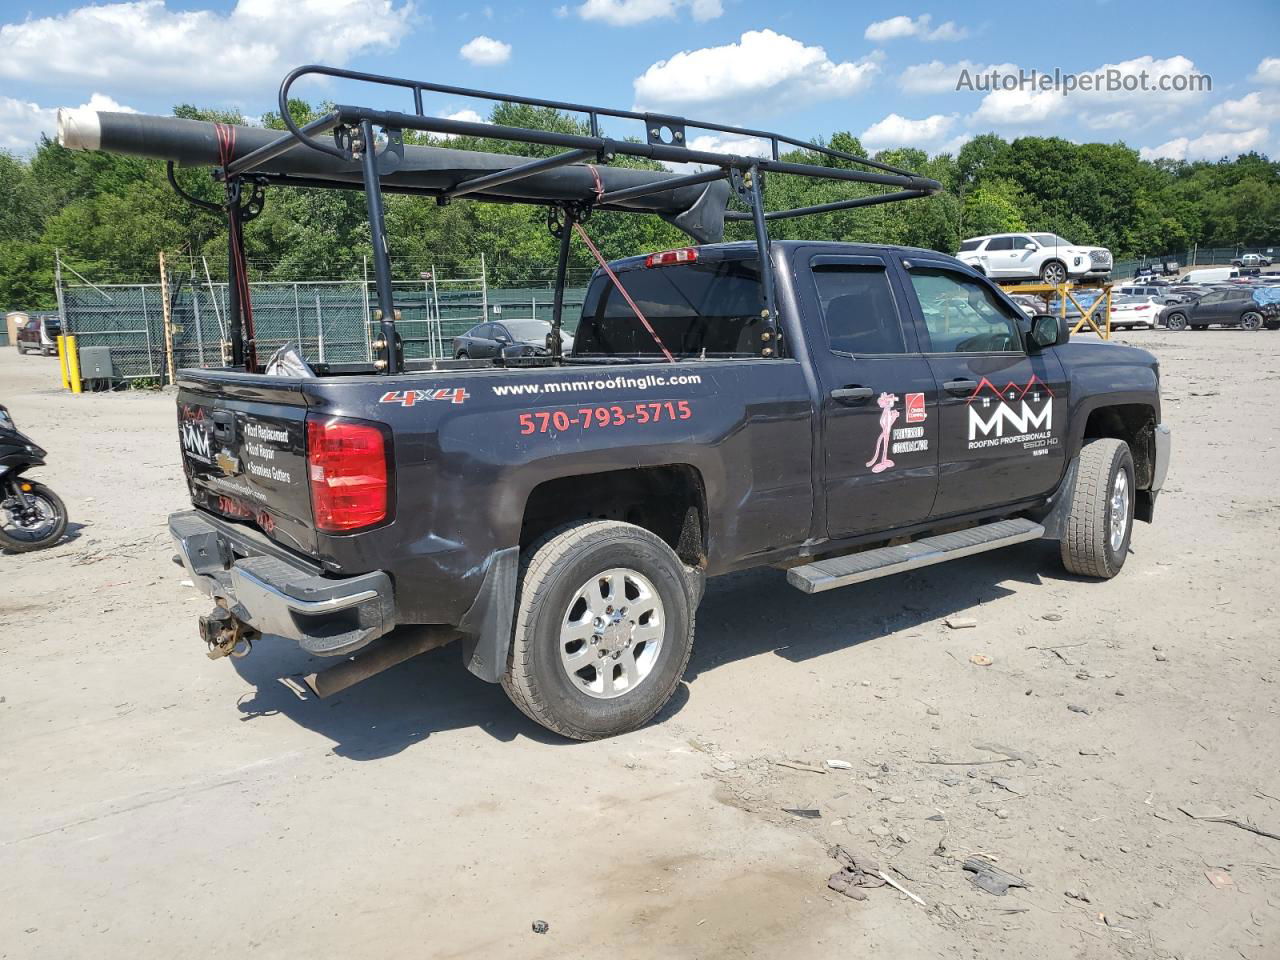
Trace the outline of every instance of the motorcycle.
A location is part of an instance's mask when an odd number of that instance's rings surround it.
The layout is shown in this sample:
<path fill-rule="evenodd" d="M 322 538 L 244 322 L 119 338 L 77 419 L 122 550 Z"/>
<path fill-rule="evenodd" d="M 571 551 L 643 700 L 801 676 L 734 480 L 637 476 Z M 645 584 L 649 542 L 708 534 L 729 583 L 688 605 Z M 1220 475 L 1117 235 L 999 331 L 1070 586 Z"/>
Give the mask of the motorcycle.
<path fill-rule="evenodd" d="M 44 484 L 24 478 L 23 474 L 31 467 L 44 465 L 46 452 L 18 430 L 6 407 L 0 405 L 0 551 L 27 552 L 53 545 L 61 539 L 67 528 L 67 511 L 61 499 Z"/>

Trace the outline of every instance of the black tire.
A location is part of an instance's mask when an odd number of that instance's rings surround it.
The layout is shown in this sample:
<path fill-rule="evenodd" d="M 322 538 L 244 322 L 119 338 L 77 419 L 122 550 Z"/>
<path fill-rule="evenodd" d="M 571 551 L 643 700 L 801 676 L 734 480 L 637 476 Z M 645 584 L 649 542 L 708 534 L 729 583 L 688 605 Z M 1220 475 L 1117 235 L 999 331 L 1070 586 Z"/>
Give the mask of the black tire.
<path fill-rule="evenodd" d="M 1245 312 L 1241 315 L 1240 322 L 1241 328 L 1250 331 L 1257 331 L 1262 329 L 1263 325 L 1263 317 L 1260 311 L 1250 310 Z"/>
<path fill-rule="evenodd" d="M 1059 285 L 1065 283 L 1068 278 L 1067 268 L 1061 260 L 1048 260 L 1042 266 L 1039 273 L 1040 281 L 1046 284 Z"/>
<path fill-rule="evenodd" d="M 1166 320 L 1166 325 L 1169 330 L 1177 332 L 1183 331 L 1187 329 L 1187 319 L 1185 314 L 1176 311 L 1167 315 Z"/>
<path fill-rule="evenodd" d="M 1125 562 L 1132 533 L 1135 495 L 1133 459 L 1129 446 L 1123 441 L 1111 438 L 1102 438 L 1086 442 L 1079 456 L 1076 480 L 1065 532 L 1060 544 L 1062 561 L 1067 570 L 1078 575 L 1109 579 L 1119 573 Z M 1124 497 L 1123 514 L 1113 526 L 1120 475 L 1124 478 Z"/>
<path fill-rule="evenodd" d="M 577 740 L 595 740 L 631 731 L 645 724 L 667 703 L 680 682 L 692 651 L 695 601 L 681 561 L 664 541 L 643 527 L 617 521 L 588 521 L 561 528 L 523 551 L 512 648 L 501 684 L 514 704 L 531 719 L 558 734 Z M 650 582 L 661 602 L 663 633 L 654 662 L 631 690 L 626 690 L 608 700 L 587 693 L 585 681 L 579 686 L 562 663 L 562 624 L 575 612 L 579 588 L 604 572 L 621 568 L 639 573 Z M 602 661 L 612 677 L 616 669 L 607 655 Z M 582 669 L 599 670 L 594 662 Z"/>
<path fill-rule="evenodd" d="M 28 495 L 45 500 L 52 509 L 55 516 L 55 524 L 49 531 L 38 539 L 28 540 L 13 536 L 0 526 L 0 549 L 15 553 L 25 553 L 51 546 L 59 542 L 65 533 L 68 521 L 65 505 L 58 495 L 45 485 L 37 482 L 20 481 L 29 486 Z M 9 520 L 5 515 L 0 520 Z"/>
<path fill-rule="evenodd" d="M 468 353 L 464 351 L 460 351 L 456 354 L 455 359 L 470 359 Z"/>

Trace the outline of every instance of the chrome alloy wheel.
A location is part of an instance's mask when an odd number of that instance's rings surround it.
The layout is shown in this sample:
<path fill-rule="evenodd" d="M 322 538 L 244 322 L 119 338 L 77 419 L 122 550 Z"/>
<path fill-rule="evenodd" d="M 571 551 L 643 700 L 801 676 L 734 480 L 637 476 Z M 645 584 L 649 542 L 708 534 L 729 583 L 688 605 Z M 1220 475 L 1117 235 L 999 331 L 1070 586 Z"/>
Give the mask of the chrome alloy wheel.
<path fill-rule="evenodd" d="M 665 613 L 662 601 L 652 582 L 640 572 L 626 568 L 613 568 L 592 577 L 573 594 L 561 626 L 559 642 L 561 664 L 569 680 L 576 688 L 596 699 L 611 699 L 630 693 L 652 673 L 661 651 L 665 629 Z"/>
<path fill-rule="evenodd" d="M 1110 545 L 1113 553 L 1119 553 L 1124 543 L 1129 521 L 1129 495 L 1127 473 L 1121 468 L 1117 473 L 1110 499 L 1109 534 Z"/>

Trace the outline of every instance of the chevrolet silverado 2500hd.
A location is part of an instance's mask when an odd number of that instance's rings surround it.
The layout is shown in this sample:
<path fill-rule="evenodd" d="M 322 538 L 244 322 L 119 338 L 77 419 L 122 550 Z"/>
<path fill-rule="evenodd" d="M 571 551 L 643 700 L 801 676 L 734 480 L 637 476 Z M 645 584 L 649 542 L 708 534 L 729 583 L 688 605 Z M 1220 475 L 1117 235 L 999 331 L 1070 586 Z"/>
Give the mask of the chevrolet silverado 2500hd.
<path fill-rule="evenodd" d="M 342 665 L 314 677 L 313 692 L 331 690 L 444 640 L 458 639 L 468 670 L 503 687 L 528 716 L 567 737 L 591 740 L 646 723 L 675 691 L 692 651 L 695 614 L 707 577 L 761 565 L 786 569 L 790 585 L 810 594 L 1042 537 L 1059 541 L 1065 567 L 1085 577 L 1112 578 L 1124 566 L 1135 518 L 1150 521 L 1169 464 L 1170 432 L 1162 423 L 1158 363 L 1149 352 L 1099 341 L 1071 342 L 1065 319 L 1026 315 L 991 280 L 951 256 L 916 248 L 769 239 L 768 220 L 928 196 L 939 185 L 903 170 L 766 132 L 773 158 L 708 153 L 683 147 L 687 127 L 731 130 L 714 124 L 474 92 L 478 95 L 587 113 L 590 134 L 574 135 L 434 118 L 421 108 L 422 93 L 452 88 L 323 68 L 300 68 L 279 91 L 288 134 L 110 112 L 59 117 L 63 144 L 218 164 L 227 203 L 188 198 L 228 216 L 232 283 L 230 368 L 180 371 L 176 426 L 193 507 L 169 519 L 181 564 L 216 604 L 200 625 L 212 655 L 238 653 L 261 634 L 287 638 Z M 555 319 L 546 357 L 436 360 L 412 356 L 397 332 L 381 190 L 548 205 L 560 244 Z M 375 362 L 295 364 L 296 375 L 259 372 L 239 232 L 270 183 L 365 190 L 378 280 Z M 290 82 L 308 72 L 413 89 L 414 114 L 341 106 L 302 129 L 286 118 Z M 694 246 L 607 262 L 582 227 L 592 210 L 658 213 L 699 241 Z M 900 187 L 782 212 L 764 208 L 764 174 Z M 560 337 L 566 257 L 578 235 L 601 263 L 589 286 L 568 355 Z M 532 159 L 404 144 L 403 129 L 508 139 L 567 152 Z M 685 174 L 607 167 L 617 154 L 710 167 Z M 598 134 L 600 117 L 644 121 L 646 140 L 612 141 Z M 755 240 L 723 244 L 724 220 L 750 221 Z M 818 154 L 842 161 L 825 167 L 802 159 Z"/>

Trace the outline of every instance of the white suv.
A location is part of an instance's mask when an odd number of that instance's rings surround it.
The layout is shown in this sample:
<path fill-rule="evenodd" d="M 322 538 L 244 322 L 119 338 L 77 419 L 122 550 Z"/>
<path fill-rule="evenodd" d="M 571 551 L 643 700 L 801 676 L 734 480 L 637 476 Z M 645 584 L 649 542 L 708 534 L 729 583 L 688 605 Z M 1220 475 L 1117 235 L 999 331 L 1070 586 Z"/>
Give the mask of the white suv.
<path fill-rule="evenodd" d="M 1036 279 L 1045 283 L 1060 284 L 1069 280 L 1104 277 L 1110 274 L 1113 265 L 1112 254 L 1105 248 L 1074 245 L 1056 235 L 1048 233 L 1005 233 L 963 240 L 956 256 L 960 260 L 993 279 Z"/>

